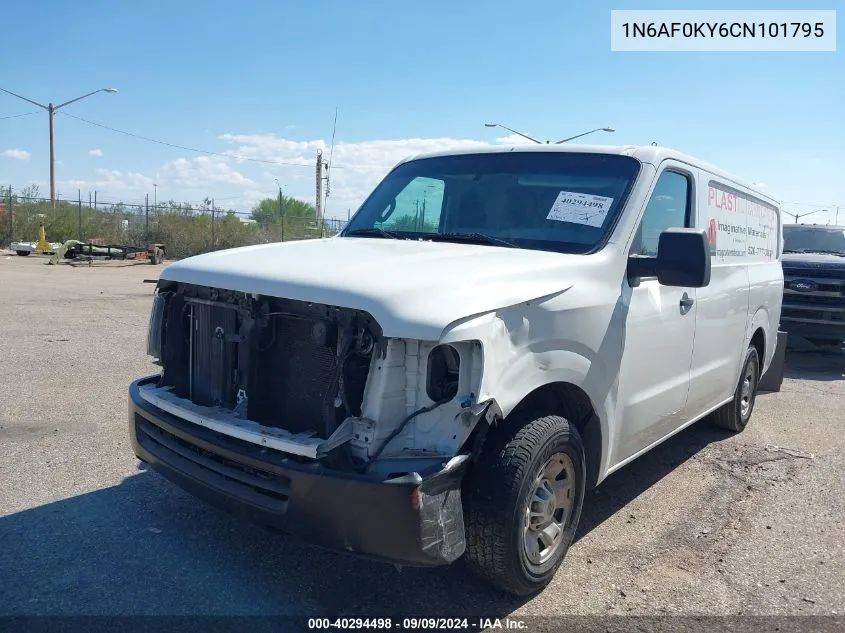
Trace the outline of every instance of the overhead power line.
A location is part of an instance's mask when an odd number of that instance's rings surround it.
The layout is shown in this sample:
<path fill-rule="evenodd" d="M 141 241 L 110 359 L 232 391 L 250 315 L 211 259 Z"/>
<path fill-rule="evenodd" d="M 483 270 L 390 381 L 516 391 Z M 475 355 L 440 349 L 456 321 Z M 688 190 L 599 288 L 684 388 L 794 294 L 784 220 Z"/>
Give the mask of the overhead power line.
<path fill-rule="evenodd" d="M 38 114 L 42 111 L 38 110 L 40 111 L 30 111 L 30 112 L 13 115 L 4 116 L 0 117 L 0 120 L 3 120 L 16 118 L 28 116 L 35 114 Z"/>
<path fill-rule="evenodd" d="M 836 204 L 820 204 L 804 202 L 788 201 L 782 201 L 781 204 L 796 205 L 806 207 L 814 207 L 826 209 L 832 209 L 836 207 Z"/>
<path fill-rule="evenodd" d="M 260 163 L 301 167 L 311 167 L 310 163 L 306 164 L 298 163 L 254 158 L 230 153 L 217 152 L 176 144 L 118 129 L 113 127 L 64 112 L 59 113 L 90 125 L 102 128 L 110 131 L 157 144 L 169 147 L 207 155 L 218 156 Z"/>

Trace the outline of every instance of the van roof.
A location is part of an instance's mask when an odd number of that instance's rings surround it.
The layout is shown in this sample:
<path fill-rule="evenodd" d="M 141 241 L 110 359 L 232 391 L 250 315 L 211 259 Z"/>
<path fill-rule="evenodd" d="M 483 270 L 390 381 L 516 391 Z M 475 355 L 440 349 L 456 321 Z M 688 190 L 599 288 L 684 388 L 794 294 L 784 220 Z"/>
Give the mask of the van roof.
<path fill-rule="evenodd" d="M 401 162 L 420 159 L 459 155 L 517 152 L 540 152 L 597 153 L 623 155 L 632 157 L 642 162 L 657 166 L 664 160 L 673 159 L 707 171 L 714 175 L 752 191 L 758 196 L 780 207 L 779 201 L 760 191 L 742 179 L 711 164 L 674 149 L 655 145 L 572 145 L 543 144 L 539 145 L 500 145 L 487 147 L 449 150 L 415 155 L 407 158 Z"/>

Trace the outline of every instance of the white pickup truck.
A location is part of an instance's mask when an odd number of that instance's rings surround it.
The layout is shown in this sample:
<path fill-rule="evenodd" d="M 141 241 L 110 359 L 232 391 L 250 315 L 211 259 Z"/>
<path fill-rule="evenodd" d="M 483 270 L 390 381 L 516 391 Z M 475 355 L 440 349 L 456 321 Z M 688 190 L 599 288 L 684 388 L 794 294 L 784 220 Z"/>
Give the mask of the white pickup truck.
<path fill-rule="evenodd" d="M 722 171 L 676 151 L 657 147 L 537 146 L 443 153 L 404 160 L 373 191 L 338 237 L 254 246 L 200 255 L 168 266 L 160 276 L 150 319 L 147 350 L 162 370 L 130 386 L 129 419 L 133 449 L 139 458 L 195 495 L 240 515 L 342 551 L 402 564 L 442 566 L 464 556 L 482 578 L 509 592 L 525 596 L 546 586 L 560 565 L 576 531 L 586 489 L 705 415 L 732 432 L 743 431 L 751 416 L 759 379 L 773 359 L 783 291 L 781 218 L 779 204 Z"/>

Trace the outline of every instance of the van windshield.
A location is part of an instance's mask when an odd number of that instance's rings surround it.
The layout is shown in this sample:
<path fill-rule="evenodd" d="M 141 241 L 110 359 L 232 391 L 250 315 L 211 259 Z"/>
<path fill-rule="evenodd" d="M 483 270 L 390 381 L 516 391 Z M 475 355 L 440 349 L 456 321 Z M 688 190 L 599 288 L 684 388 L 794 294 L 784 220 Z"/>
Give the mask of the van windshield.
<path fill-rule="evenodd" d="M 571 152 L 514 152 L 437 157 L 414 160 L 401 164 L 388 174 L 363 204 L 342 233 L 342 237 L 377 237 L 391 239 L 425 239 L 483 244 L 572 253 L 589 253 L 603 245 L 626 201 L 640 168 L 638 160 L 620 155 Z"/>

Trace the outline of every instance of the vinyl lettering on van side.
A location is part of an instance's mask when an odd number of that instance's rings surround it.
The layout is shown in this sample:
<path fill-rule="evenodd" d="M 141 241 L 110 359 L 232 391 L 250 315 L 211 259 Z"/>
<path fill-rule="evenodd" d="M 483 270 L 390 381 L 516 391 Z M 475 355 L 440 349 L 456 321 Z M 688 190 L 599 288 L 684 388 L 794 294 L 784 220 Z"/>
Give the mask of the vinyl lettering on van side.
<path fill-rule="evenodd" d="M 721 263 L 758 262 L 773 261 L 777 259 L 778 241 L 778 219 L 777 210 L 770 205 L 715 181 L 710 181 L 707 192 L 706 223 L 712 256 Z"/>

